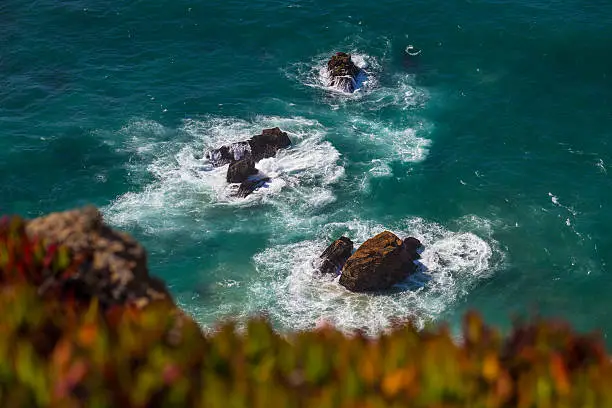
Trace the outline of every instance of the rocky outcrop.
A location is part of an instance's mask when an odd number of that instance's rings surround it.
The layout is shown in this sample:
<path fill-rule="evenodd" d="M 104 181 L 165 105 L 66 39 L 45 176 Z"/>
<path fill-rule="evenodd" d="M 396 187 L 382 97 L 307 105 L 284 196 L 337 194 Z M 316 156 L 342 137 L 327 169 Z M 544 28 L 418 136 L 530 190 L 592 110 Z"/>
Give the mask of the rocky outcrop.
<path fill-rule="evenodd" d="M 128 234 L 116 231 L 104 224 L 101 213 L 94 206 L 81 209 L 52 214 L 29 221 L 26 226 L 27 236 L 36 237 L 48 243 L 60 244 L 68 248 L 79 262 L 79 270 L 68 278 L 59 276 L 51 277 L 39 289 L 44 292 L 45 287 L 55 286 L 79 299 L 87 300 L 97 296 L 103 309 L 116 305 L 133 305 L 141 307 L 158 300 L 172 302 L 169 292 L 161 281 L 149 276 L 144 248 Z"/>
<path fill-rule="evenodd" d="M 265 158 L 274 157 L 279 150 L 291 146 L 291 141 L 286 132 L 283 132 L 279 127 L 268 129 L 264 129 L 260 135 L 254 136 L 247 141 L 234 143 L 230 145 L 211 150 L 206 152 L 205 156 L 213 166 L 218 167 L 246 158 L 251 157 L 255 163 Z"/>
<path fill-rule="evenodd" d="M 232 162 L 229 166 L 226 177 L 227 182 L 232 183 L 241 183 L 247 180 L 249 176 L 259 173 L 255 167 L 255 163 L 251 157 L 247 157 L 237 161 Z"/>
<path fill-rule="evenodd" d="M 338 52 L 329 60 L 327 66 L 329 81 L 328 85 L 344 92 L 350 93 L 355 92 L 357 76 L 361 69 L 355 65 L 351 58 L 351 55 L 343 52 Z"/>
<path fill-rule="evenodd" d="M 248 142 L 238 142 L 227 146 L 223 146 L 217 149 L 214 149 L 206 152 L 205 156 L 214 167 L 219 167 L 246 157 L 250 157 L 250 146 Z"/>
<path fill-rule="evenodd" d="M 325 249 L 325 251 L 319 256 L 322 260 L 319 270 L 321 273 L 337 275 L 342 269 L 346 262 L 352 254 L 353 248 L 353 243 L 349 238 L 342 236 Z"/>
<path fill-rule="evenodd" d="M 253 159 L 257 162 L 265 158 L 274 157 L 280 149 L 286 148 L 290 146 L 291 142 L 286 132 L 283 132 L 279 127 L 268 129 L 264 129 L 261 134 L 253 137 L 248 141 Z"/>
<path fill-rule="evenodd" d="M 271 179 L 267 178 L 251 179 L 248 178 L 258 172 L 254 164 L 263 159 L 273 157 L 277 154 L 278 150 L 289 147 L 292 144 L 286 132 L 283 132 L 279 127 L 268 129 L 264 129 L 260 135 L 254 136 L 247 141 L 234 143 L 233 144 L 208 151 L 205 156 L 215 168 L 226 164 L 230 164 L 226 177 L 227 181 L 231 183 L 241 183 L 236 195 L 244 198 Z"/>
<path fill-rule="evenodd" d="M 417 247 L 418 240 L 411 238 L 403 241 L 391 232 L 385 231 L 364 242 L 359 249 L 348 259 L 342 270 L 339 283 L 351 291 L 358 292 L 385 290 L 404 280 L 417 270 L 413 261 L 418 258 Z"/>

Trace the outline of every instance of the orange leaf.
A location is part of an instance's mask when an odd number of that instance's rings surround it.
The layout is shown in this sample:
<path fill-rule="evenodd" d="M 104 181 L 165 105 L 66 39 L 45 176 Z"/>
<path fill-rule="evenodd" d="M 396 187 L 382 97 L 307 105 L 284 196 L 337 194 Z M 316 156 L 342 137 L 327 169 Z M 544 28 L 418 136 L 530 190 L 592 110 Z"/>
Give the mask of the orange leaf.
<path fill-rule="evenodd" d="M 498 376 L 499 372 L 499 361 L 496 355 L 492 354 L 488 354 L 483 363 L 482 372 L 484 378 L 488 381 L 493 381 Z"/>
<path fill-rule="evenodd" d="M 400 390 L 410 383 L 414 378 L 415 374 L 414 370 L 398 369 L 385 376 L 382 383 L 382 390 L 387 396 L 392 397 L 398 394 Z"/>
<path fill-rule="evenodd" d="M 98 327 L 94 324 L 86 324 L 79 329 L 78 336 L 78 340 L 81 346 L 88 347 L 92 345 L 98 336 Z"/>
<path fill-rule="evenodd" d="M 570 386 L 567 371 L 564 362 L 558 354 L 552 356 L 550 363 L 550 369 L 555 382 L 556 387 L 560 395 L 567 395 L 570 390 Z"/>

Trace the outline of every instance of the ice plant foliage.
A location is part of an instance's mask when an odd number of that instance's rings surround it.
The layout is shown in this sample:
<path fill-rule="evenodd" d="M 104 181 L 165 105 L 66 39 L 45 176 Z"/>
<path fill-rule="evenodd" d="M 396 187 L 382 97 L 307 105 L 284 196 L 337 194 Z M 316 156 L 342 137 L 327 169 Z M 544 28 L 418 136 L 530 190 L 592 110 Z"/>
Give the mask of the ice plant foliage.
<path fill-rule="evenodd" d="M 78 254 L 71 254 L 63 248 L 28 238 L 20 218 L 4 218 L 0 224 L 0 334 L 0 407 L 190 407 L 483 407 L 612 407 L 612 365 L 599 336 L 577 334 L 565 323 L 540 321 L 518 325 L 506 337 L 485 325 L 476 313 L 465 317 L 461 342 L 454 341 L 445 326 L 419 331 L 410 325 L 400 325 L 388 333 L 373 339 L 357 333 L 349 337 L 329 326 L 284 336 L 274 331 L 265 319 L 252 319 L 243 332 L 230 323 L 223 323 L 212 335 L 204 336 L 196 323 L 167 302 L 153 303 L 143 309 L 117 306 L 105 310 L 99 307 L 96 298 L 75 301 L 59 282 L 69 281 L 71 274 L 83 267 Z"/>

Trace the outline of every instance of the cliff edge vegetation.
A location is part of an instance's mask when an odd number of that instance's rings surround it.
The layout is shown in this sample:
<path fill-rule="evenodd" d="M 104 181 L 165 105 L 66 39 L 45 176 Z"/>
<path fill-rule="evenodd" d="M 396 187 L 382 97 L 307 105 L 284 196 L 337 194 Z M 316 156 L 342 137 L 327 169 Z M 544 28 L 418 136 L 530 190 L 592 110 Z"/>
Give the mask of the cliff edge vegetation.
<path fill-rule="evenodd" d="M 132 238 L 105 225 L 96 208 L 86 208 L 29 221 L 16 217 L 4 217 L 0 225 L 0 407 L 407 407 L 612 407 L 612 366 L 600 336 L 578 334 L 567 324 L 554 321 L 536 321 L 515 326 L 506 336 L 485 325 L 475 312 L 466 315 L 460 342 L 444 326 L 420 331 L 408 324 L 398 326 L 374 339 L 358 333 L 349 336 L 329 327 L 285 335 L 277 334 L 264 319 L 252 318 L 241 331 L 230 323 L 220 324 L 214 334 L 204 335 L 197 324 L 175 305 L 163 282 L 148 276 L 144 249 Z"/>

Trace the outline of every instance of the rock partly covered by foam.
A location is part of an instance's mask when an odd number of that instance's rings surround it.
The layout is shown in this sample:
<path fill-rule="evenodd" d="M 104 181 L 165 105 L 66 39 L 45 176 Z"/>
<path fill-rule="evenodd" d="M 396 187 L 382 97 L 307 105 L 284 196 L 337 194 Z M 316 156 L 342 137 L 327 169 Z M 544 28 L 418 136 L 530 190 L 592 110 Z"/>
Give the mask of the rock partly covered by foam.
<path fill-rule="evenodd" d="M 329 81 L 328 85 L 338 89 L 344 92 L 351 93 L 355 91 L 357 74 L 359 74 L 360 70 L 351 59 L 351 55 L 343 52 L 338 52 L 328 61 L 327 66 Z"/>
<path fill-rule="evenodd" d="M 243 142 L 237 142 L 227 146 L 221 146 L 220 148 L 211 150 L 205 153 L 205 157 L 210 161 L 213 166 L 218 167 L 246 158 L 251 157 L 255 163 L 265 158 L 274 157 L 279 150 L 291 146 L 291 141 L 286 132 L 283 132 L 279 127 L 268 129 L 264 129 L 260 135 L 254 136 L 248 140 Z"/>
<path fill-rule="evenodd" d="M 254 136 L 248 141 L 251 153 L 253 158 L 256 162 L 265 158 L 274 157 L 280 149 L 286 148 L 290 146 L 291 142 L 286 132 L 283 132 L 279 127 L 268 129 L 264 129 L 260 135 Z"/>
<path fill-rule="evenodd" d="M 352 254 L 353 248 L 353 243 L 349 238 L 342 236 L 331 244 L 325 250 L 320 256 L 322 260 L 321 266 L 319 268 L 320 272 L 323 273 L 338 274 L 342 269 L 346 262 Z"/>
<path fill-rule="evenodd" d="M 219 148 L 208 151 L 205 156 L 213 166 L 217 167 L 230 163 L 226 177 L 227 181 L 231 183 L 241 183 L 236 195 L 239 197 L 245 197 L 247 196 L 270 180 L 269 178 L 250 179 L 249 177 L 257 173 L 255 163 L 266 158 L 274 157 L 280 149 L 286 148 L 292 145 L 287 133 L 276 127 L 269 129 L 264 129 L 260 135 L 254 136 L 247 141 L 234 143 L 228 146 L 223 146 Z"/>
<path fill-rule="evenodd" d="M 52 214 L 29 221 L 26 226 L 26 232 L 31 237 L 38 237 L 46 242 L 64 245 L 81 261 L 78 272 L 66 279 L 55 277 L 56 282 L 47 282 L 47 284 L 59 285 L 79 298 L 84 300 L 97 297 L 102 307 L 108 307 L 116 305 L 133 305 L 141 307 L 158 300 L 173 302 L 169 293 L 162 281 L 149 276 L 147 267 L 145 250 L 136 240 L 126 233 L 115 231 L 103 223 L 101 213 L 94 207 L 84 207 L 86 208 Z"/>
<path fill-rule="evenodd" d="M 205 156 L 214 167 L 219 167 L 246 157 L 250 157 L 251 154 L 249 142 L 238 142 L 227 146 L 223 146 L 217 149 L 213 149 L 205 153 Z"/>
<path fill-rule="evenodd" d="M 226 177 L 227 182 L 232 183 L 241 183 L 247 180 L 249 176 L 259 173 L 255 167 L 255 163 L 251 157 L 247 157 L 240 160 L 233 162 L 229 165 L 228 170 Z"/>
<path fill-rule="evenodd" d="M 391 232 L 385 231 L 364 242 L 357 251 L 348 259 L 343 267 L 339 283 L 351 291 L 358 292 L 385 290 L 404 280 L 416 271 L 414 260 L 418 259 L 417 250 L 421 243 L 415 238 L 409 238 L 404 242 Z"/>

